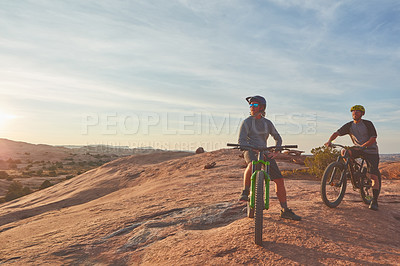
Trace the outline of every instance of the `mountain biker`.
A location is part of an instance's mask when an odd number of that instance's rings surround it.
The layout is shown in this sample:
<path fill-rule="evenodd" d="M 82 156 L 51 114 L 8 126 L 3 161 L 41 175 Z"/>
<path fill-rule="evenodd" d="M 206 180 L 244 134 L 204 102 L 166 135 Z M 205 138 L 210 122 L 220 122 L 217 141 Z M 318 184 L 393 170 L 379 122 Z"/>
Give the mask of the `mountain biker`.
<path fill-rule="evenodd" d="M 350 154 L 353 158 L 362 157 L 366 160 L 368 167 L 368 172 L 373 182 L 372 190 L 373 192 L 373 198 L 369 206 L 370 209 L 374 210 L 378 210 L 378 199 L 380 186 L 378 177 L 379 173 L 379 154 L 376 140 L 377 138 L 377 132 L 372 122 L 367 120 L 362 119 L 362 117 L 365 113 L 365 108 L 361 105 L 354 105 L 351 109 L 353 121 L 348 122 L 335 132 L 331 136 L 324 146 L 330 146 L 333 140 L 334 140 L 339 136 L 349 134 L 354 145 L 357 146 L 350 149 Z"/>
<path fill-rule="evenodd" d="M 276 142 L 276 146 L 281 146 L 282 142 L 281 136 L 279 134 L 271 121 L 265 118 L 266 100 L 261 96 L 252 96 L 245 99 L 250 105 L 250 116 L 244 120 L 241 126 L 239 136 L 239 145 L 249 145 L 257 147 L 266 147 L 269 135 L 272 135 Z M 283 218 L 299 221 L 301 217 L 297 215 L 287 206 L 286 191 L 283 177 L 274 158 L 279 153 L 276 151 L 267 155 L 265 159 L 270 162 L 270 177 L 275 183 L 276 193 L 282 208 L 280 216 Z M 244 188 L 239 199 L 241 201 L 248 201 L 249 192 L 252 172 L 252 161 L 257 159 L 256 151 L 251 150 L 247 150 L 243 153 L 247 166 L 244 173 Z"/>

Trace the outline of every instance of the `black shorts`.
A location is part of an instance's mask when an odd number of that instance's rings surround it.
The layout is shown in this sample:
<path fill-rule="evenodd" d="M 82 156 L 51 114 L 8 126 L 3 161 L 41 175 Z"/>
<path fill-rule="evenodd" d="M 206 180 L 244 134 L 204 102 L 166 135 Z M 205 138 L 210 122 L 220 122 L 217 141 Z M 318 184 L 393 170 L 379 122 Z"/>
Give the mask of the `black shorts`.
<path fill-rule="evenodd" d="M 378 176 L 379 174 L 379 163 L 380 157 L 379 159 L 379 154 L 372 154 L 366 153 L 361 150 L 357 149 L 351 149 L 352 157 L 357 158 L 361 157 L 362 158 L 366 160 L 368 168 L 368 173 L 373 174 Z"/>
<path fill-rule="evenodd" d="M 270 179 L 272 180 L 282 178 L 284 177 L 282 175 L 275 160 L 267 157 L 267 156 L 264 155 L 264 160 L 270 162 L 270 165 L 269 169 L 270 173 Z M 243 152 L 244 158 L 247 164 L 251 163 L 253 161 L 258 159 L 255 151 L 245 151 Z"/>

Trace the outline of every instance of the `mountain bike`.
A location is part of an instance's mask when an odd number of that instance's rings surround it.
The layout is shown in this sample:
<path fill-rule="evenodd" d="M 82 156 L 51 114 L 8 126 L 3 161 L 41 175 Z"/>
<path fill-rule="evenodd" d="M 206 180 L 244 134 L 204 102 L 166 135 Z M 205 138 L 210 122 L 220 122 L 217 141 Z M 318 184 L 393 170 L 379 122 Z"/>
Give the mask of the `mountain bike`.
<path fill-rule="evenodd" d="M 284 150 L 288 150 L 291 148 L 297 148 L 297 145 L 274 146 L 268 147 L 255 147 L 247 145 L 233 144 L 228 143 L 227 146 L 234 147 L 241 150 L 255 150 L 258 154 L 258 158 L 256 161 L 252 161 L 252 170 L 249 201 L 247 203 L 247 216 L 250 218 L 254 218 L 255 224 L 255 244 L 262 246 L 262 238 L 263 216 L 263 209 L 269 210 L 269 185 L 270 181 L 269 168 L 270 163 L 268 160 L 264 160 L 264 155 L 267 156 L 268 152 L 275 150 L 281 151 Z M 264 197 L 264 190 L 266 195 Z M 264 183 L 265 184 L 265 191 L 264 189 Z M 262 170 L 263 167 L 266 170 Z"/>
<path fill-rule="evenodd" d="M 321 182 L 321 196 L 323 201 L 328 207 L 333 208 L 337 207 L 343 199 L 346 190 L 348 178 L 351 181 L 354 191 L 359 190 L 362 200 L 365 204 L 369 205 L 373 197 L 372 188 L 372 180 L 367 175 L 367 164 L 365 158 L 354 158 L 350 157 L 349 149 L 360 147 L 348 147 L 337 144 L 331 144 L 333 148 L 339 147 L 345 150 L 343 155 L 339 155 L 336 161 L 328 165 L 324 172 Z M 378 177 L 379 183 L 379 187 L 381 187 L 381 176 L 379 173 Z"/>

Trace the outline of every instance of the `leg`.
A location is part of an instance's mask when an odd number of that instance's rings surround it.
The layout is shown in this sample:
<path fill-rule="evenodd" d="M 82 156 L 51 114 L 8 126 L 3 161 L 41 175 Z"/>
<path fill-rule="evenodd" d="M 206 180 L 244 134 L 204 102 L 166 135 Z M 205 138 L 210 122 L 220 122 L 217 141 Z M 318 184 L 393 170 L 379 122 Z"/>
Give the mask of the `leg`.
<path fill-rule="evenodd" d="M 369 177 L 371 178 L 372 182 L 372 186 L 373 198 L 369 207 L 370 209 L 374 210 L 378 210 L 378 199 L 380 188 L 379 177 L 378 179 L 379 171 L 379 155 L 377 154 L 366 154 L 365 156 L 369 170 Z"/>
<path fill-rule="evenodd" d="M 369 174 L 370 179 L 371 177 L 372 183 L 372 187 L 374 190 L 376 190 L 374 189 L 379 190 L 380 186 L 379 188 L 379 180 L 377 175 L 373 174 Z"/>
<path fill-rule="evenodd" d="M 284 179 L 277 165 L 275 160 L 271 159 L 268 159 L 270 163 L 270 168 L 269 166 L 271 180 L 275 182 L 276 195 L 277 195 L 279 201 L 282 208 L 281 213 L 281 217 L 287 219 L 295 220 L 297 221 L 301 220 L 301 217 L 295 214 L 292 210 L 288 208 L 287 204 L 286 187 L 285 189 Z"/>
<path fill-rule="evenodd" d="M 248 197 L 250 190 L 251 179 L 252 171 L 252 161 L 255 160 L 256 160 L 256 156 L 254 152 L 252 151 L 246 151 L 243 153 L 244 157 L 244 158 L 247 164 L 247 166 L 244 172 L 243 177 L 243 190 L 239 198 L 240 201 L 248 201 Z"/>
<path fill-rule="evenodd" d="M 244 180 L 243 189 L 248 190 L 249 190 L 251 181 L 252 169 L 252 163 L 248 163 L 248 164 L 244 172 Z"/>
<path fill-rule="evenodd" d="M 283 208 L 287 207 L 287 202 L 286 191 L 284 183 L 284 179 L 282 178 L 272 180 L 275 182 L 275 188 L 276 194 L 280 203 L 282 207 Z"/>

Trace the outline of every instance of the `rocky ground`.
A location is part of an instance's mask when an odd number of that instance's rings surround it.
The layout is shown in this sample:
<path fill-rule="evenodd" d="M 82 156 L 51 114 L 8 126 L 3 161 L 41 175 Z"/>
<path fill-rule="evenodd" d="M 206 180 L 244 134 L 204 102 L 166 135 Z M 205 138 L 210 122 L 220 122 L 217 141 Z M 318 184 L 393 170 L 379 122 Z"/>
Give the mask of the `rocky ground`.
<path fill-rule="evenodd" d="M 254 221 L 246 217 L 243 204 L 237 201 L 242 185 L 243 159 L 239 157 L 240 151 L 227 149 L 196 155 L 179 152 L 162 152 L 157 154 L 135 155 L 119 159 L 51 187 L 0 205 L 0 263 L 14 265 L 172 265 L 241 265 L 245 264 L 268 265 L 398 265 L 400 258 L 400 179 L 384 179 L 378 212 L 369 210 L 357 193 L 349 186 L 343 202 L 335 210 L 324 206 L 320 198 L 318 180 L 295 178 L 286 180 L 289 206 L 304 218 L 299 222 L 279 219 L 279 204 L 271 186 L 271 208 L 264 213 L 263 247 L 256 246 L 253 239 Z M 286 161 L 280 161 L 280 168 L 288 170 L 300 167 Z M 204 170 L 205 165 L 214 162 L 216 166 Z"/>

